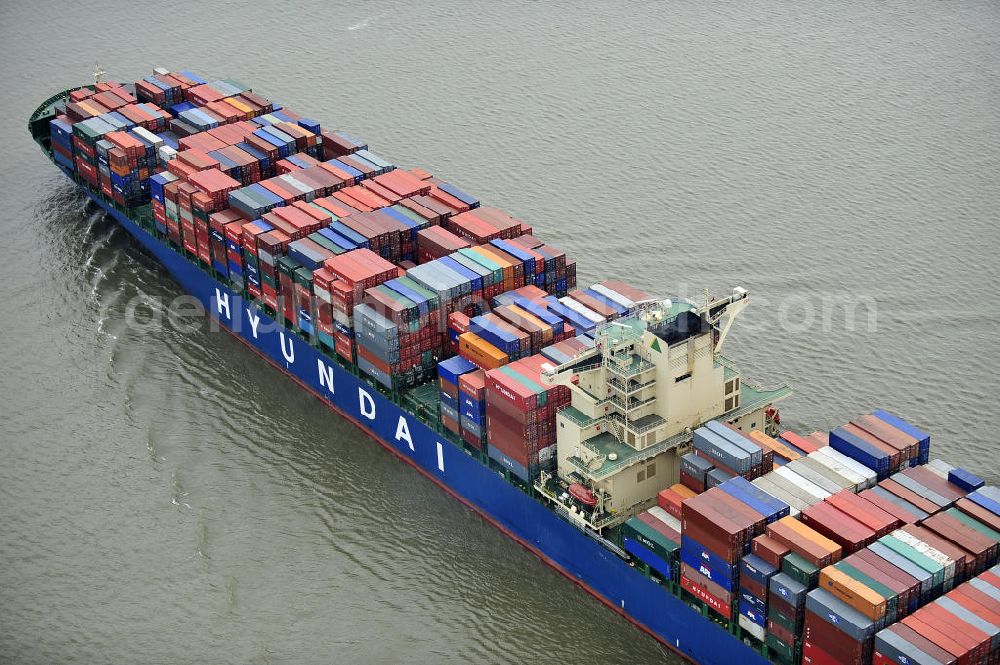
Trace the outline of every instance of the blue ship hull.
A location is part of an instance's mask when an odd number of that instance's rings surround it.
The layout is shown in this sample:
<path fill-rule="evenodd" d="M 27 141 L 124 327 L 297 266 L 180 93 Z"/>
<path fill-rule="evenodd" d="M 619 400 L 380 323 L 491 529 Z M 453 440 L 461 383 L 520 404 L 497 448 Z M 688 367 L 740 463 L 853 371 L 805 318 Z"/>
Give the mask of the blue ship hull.
<path fill-rule="evenodd" d="M 269 317 L 265 312 L 235 293 L 102 199 L 81 188 L 94 202 L 114 218 L 166 267 L 187 293 L 192 294 L 225 329 L 389 451 L 412 466 L 437 485 L 615 611 L 684 658 L 706 665 L 764 665 L 770 661 L 717 623 L 707 618 L 599 543 L 454 444 L 440 436 L 427 425 Z"/>

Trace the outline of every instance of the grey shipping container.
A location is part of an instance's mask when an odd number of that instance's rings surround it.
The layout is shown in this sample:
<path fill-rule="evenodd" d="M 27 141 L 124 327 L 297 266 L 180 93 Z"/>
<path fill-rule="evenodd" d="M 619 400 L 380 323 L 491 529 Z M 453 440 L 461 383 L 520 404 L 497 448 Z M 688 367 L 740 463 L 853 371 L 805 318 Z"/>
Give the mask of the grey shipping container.
<path fill-rule="evenodd" d="M 876 623 L 834 596 L 833 594 L 823 589 L 814 589 L 807 594 L 806 603 L 806 608 L 856 641 L 861 642 L 875 634 Z"/>
<path fill-rule="evenodd" d="M 694 448 L 717 460 L 722 464 L 739 473 L 747 472 L 752 466 L 750 454 L 704 427 L 694 430 L 693 437 Z"/>
<path fill-rule="evenodd" d="M 834 494 L 845 488 L 831 479 L 821 471 L 814 468 L 811 463 L 807 463 L 801 459 L 786 464 L 784 468 L 793 471 L 818 487 L 822 490 L 830 495 Z"/>

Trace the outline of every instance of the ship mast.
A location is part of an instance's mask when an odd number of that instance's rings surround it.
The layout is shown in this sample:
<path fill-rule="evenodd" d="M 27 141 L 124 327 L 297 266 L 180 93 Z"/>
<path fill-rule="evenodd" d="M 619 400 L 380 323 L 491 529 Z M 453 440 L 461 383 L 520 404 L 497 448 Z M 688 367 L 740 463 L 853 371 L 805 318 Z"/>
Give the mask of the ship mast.
<path fill-rule="evenodd" d="M 99 63 L 95 63 L 93 74 L 95 86 L 100 83 L 106 72 L 100 67 Z"/>

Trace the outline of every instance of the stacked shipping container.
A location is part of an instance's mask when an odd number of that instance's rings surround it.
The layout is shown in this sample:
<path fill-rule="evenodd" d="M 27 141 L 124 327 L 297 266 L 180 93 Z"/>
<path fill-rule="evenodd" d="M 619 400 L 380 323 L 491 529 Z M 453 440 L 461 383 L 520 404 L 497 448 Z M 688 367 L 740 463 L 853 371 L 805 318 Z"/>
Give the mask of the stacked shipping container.
<path fill-rule="evenodd" d="M 552 364 L 542 355 L 534 355 L 485 372 L 486 413 L 488 452 L 491 458 L 526 482 L 532 483 L 541 469 L 553 469 L 555 465 L 556 412 L 570 403 L 569 389 L 563 386 L 547 386 L 542 383 L 540 373 Z"/>
<path fill-rule="evenodd" d="M 729 462 L 731 471 L 745 472 L 752 464 L 745 449 L 723 445 L 734 441 L 717 422 L 695 432 L 696 452 L 681 457 L 681 483 L 661 492 L 657 500 L 663 511 L 678 511 L 688 519 L 682 521 L 679 585 L 725 619 L 734 611 L 744 633 L 767 645 L 769 657 L 777 662 L 840 663 L 996 662 L 1000 623 L 990 623 L 987 596 L 970 600 L 1000 557 L 1000 493 L 973 475 L 937 460 L 920 463 L 929 453 L 925 434 L 883 411 L 855 420 L 856 427 L 880 432 L 880 443 L 893 438 L 898 457 L 853 431 L 855 445 L 865 440 L 867 458 L 882 469 L 882 474 L 859 463 L 859 450 L 838 444 L 854 458 L 827 445 L 839 436 L 801 438 L 786 432 L 773 452 L 785 459 L 773 465 L 794 472 L 795 476 L 765 474 L 751 483 L 737 475 L 702 493 L 716 462 Z M 752 538 L 749 552 L 737 544 L 731 501 L 737 497 L 763 518 L 764 532 Z M 966 630 L 963 639 L 949 637 L 949 630 Z M 748 439 L 769 446 L 757 433 L 750 433 Z M 633 546 L 630 553 L 639 558 L 649 553 Z M 784 510 L 770 512 L 766 498 Z M 734 570 L 735 548 L 743 551 Z M 699 537 L 714 542 L 710 547 L 698 542 Z M 751 487 L 757 496 L 740 495 Z M 761 526 L 744 524 L 752 532 Z"/>

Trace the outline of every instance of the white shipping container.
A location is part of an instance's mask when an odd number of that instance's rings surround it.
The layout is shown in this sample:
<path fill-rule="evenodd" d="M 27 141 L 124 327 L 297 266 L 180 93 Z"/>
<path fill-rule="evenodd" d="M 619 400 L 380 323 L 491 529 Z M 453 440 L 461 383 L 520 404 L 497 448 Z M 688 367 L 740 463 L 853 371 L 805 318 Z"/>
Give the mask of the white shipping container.
<path fill-rule="evenodd" d="M 756 486 L 788 504 L 794 514 L 809 507 L 812 503 L 807 502 L 800 494 L 792 491 L 788 486 L 788 482 L 784 477 L 772 472 L 752 481 Z"/>
<path fill-rule="evenodd" d="M 849 481 L 852 485 L 848 488 L 853 492 L 857 492 L 861 488 L 866 486 L 867 479 L 860 474 L 835 460 L 832 457 L 822 454 L 818 451 L 808 455 L 807 457 L 831 469 Z"/>
<path fill-rule="evenodd" d="M 623 295 L 616 292 L 609 288 L 599 284 L 594 284 L 591 289 L 618 304 L 630 310 L 634 309 L 637 304 L 632 300 Z"/>
<path fill-rule="evenodd" d="M 843 487 L 828 478 L 820 472 L 815 469 L 808 463 L 804 463 L 800 460 L 796 460 L 785 465 L 785 468 L 801 476 L 815 485 L 829 495 L 841 491 Z"/>
<path fill-rule="evenodd" d="M 856 474 L 851 474 L 845 475 L 841 470 L 834 467 L 832 463 L 826 458 L 818 457 L 807 456 L 801 459 L 802 462 L 809 465 L 814 469 L 820 472 L 838 484 L 841 489 L 847 489 L 853 492 L 856 490 L 858 484 L 856 478 Z"/>
<path fill-rule="evenodd" d="M 925 467 L 926 468 L 947 481 L 949 472 L 957 468 L 942 460 L 936 458 L 930 461 Z"/>
<path fill-rule="evenodd" d="M 907 532 L 900 529 L 890 533 L 894 538 L 911 546 L 918 551 L 944 567 L 944 576 L 945 584 L 954 579 L 956 568 L 956 561 L 946 555 L 918 538 Z"/>
<path fill-rule="evenodd" d="M 765 628 L 752 622 L 749 618 L 741 614 L 739 614 L 738 621 L 739 625 L 748 633 L 758 640 L 762 642 L 765 640 Z"/>
<path fill-rule="evenodd" d="M 801 489 L 816 500 L 811 503 L 818 503 L 832 494 L 825 491 L 814 483 L 808 480 L 785 465 L 771 472 L 780 476 L 796 487 Z"/>
<path fill-rule="evenodd" d="M 132 131 L 134 134 L 152 145 L 157 150 L 165 144 L 163 139 L 142 127 L 135 127 Z"/>
<path fill-rule="evenodd" d="M 577 301 L 567 296 L 559 299 L 559 302 L 582 316 L 595 323 L 603 323 L 606 319 Z"/>
<path fill-rule="evenodd" d="M 158 148 L 157 152 L 161 163 L 165 164 L 177 157 L 177 151 L 173 148 L 167 145 L 164 145 Z"/>
<path fill-rule="evenodd" d="M 861 475 L 865 480 L 863 487 L 865 489 L 872 487 L 877 484 L 878 476 L 875 471 L 855 460 L 827 446 L 819 449 L 814 453 L 826 456 Z"/>
<path fill-rule="evenodd" d="M 658 506 L 652 506 L 647 512 L 671 528 L 679 533 L 681 532 L 681 525 L 680 520 L 666 512 L 666 511 Z"/>

